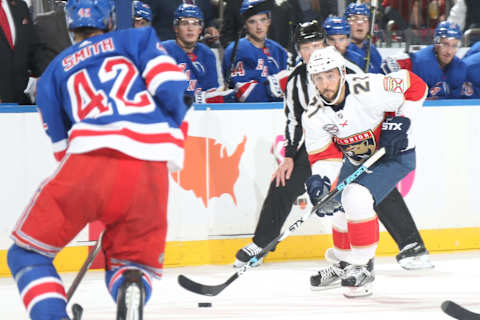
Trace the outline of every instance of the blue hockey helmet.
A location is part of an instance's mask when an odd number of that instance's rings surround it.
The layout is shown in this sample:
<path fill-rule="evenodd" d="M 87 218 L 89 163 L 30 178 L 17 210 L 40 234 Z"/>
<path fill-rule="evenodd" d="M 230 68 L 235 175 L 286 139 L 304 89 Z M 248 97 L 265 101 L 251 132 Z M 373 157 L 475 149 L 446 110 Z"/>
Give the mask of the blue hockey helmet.
<path fill-rule="evenodd" d="M 134 2 L 133 0 L 134 14 L 134 18 L 139 19 L 144 19 L 148 21 L 152 21 L 152 12 L 149 6 L 141 1 L 135 0 Z"/>
<path fill-rule="evenodd" d="M 351 31 L 350 26 L 346 19 L 344 17 L 330 16 L 324 21 L 323 28 L 324 28 L 327 35 L 345 35 L 349 36 Z"/>
<path fill-rule="evenodd" d="M 110 0 L 69 0 L 66 5 L 67 15 L 67 24 L 69 29 L 74 29 L 84 27 L 90 27 L 104 30 L 108 30 L 109 22 L 114 10 L 114 3 Z"/>
<path fill-rule="evenodd" d="M 196 18 L 200 20 L 203 25 L 204 18 L 201 10 L 198 6 L 190 4 L 182 4 L 175 10 L 174 15 L 174 20 L 172 24 L 177 25 L 181 19 L 182 18 Z"/>
<path fill-rule="evenodd" d="M 462 39 L 462 33 L 460 28 L 458 24 L 451 22 L 447 21 L 443 21 L 438 24 L 434 32 L 434 39 L 437 43 L 441 38 L 454 38 L 460 40 Z"/>
<path fill-rule="evenodd" d="M 242 3 L 240 10 L 241 15 L 243 15 L 247 10 L 260 3 L 264 2 L 264 0 L 243 0 Z M 267 14 L 269 17 L 270 15 L 270 11 L 262 11 L 257 13 L 258 14 Z"/>
<path fill-rule="evenodd" d="M 369 7 L 365 4 L 358 4 L 354 2 L 355 3 L 350 3 L 347 7 L 344 13 L 344 17 L 347 18 L 351 15 L 363 15 L 369 17 L 371 13 Z"/>

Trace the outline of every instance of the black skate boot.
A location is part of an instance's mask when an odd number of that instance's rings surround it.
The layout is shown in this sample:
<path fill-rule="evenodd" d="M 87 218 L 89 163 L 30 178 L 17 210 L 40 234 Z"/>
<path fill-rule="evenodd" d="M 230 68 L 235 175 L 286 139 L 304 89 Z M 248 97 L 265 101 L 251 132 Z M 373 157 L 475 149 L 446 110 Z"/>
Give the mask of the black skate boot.
<path fill-rule="evenodd" d="M 341 278 L 344 273 L 344 269 L 349 265 L 347 262 L 341 261 L 340 262 L 327 266 L 319 270 L 317 274 L 310 277 L 311 290 L 317 291 L 335 288 L 340 286 L 341 282 Z"/>
<path fill-rule="evenodd" d="M 434 266 L 430 260 L 428 251 L 423 244 L 415 242 L 404 246 L 396 257 L 397 262 L 399 263 L 401 267 L 407 270 L 417 270 L 433 268 Z"/>
<path fill-rule="evenodd" d="M 139 270 L 128 270 L 123 273 L 125 280 L 119 289 L 117 295 L 117 320 L 143 320 L 143 308 L 145 300 L 145 289 L 142 280 L 143 273 Z"/>
<path fill-rule="evenodd" d="M 253 242 L 252 242 L 238 251 L 236 254 L 236 259 L 233 265 L 236 268 L 240 268 L 244 266 L 251 258 L 255 256 L 259 253 L 261 252 L 262 248 L 258 246 Z M 262 257 L 257 260 L 259 261 L 257 261 L 250 266 L 255 267 L 256 267 L 263 263 L 263 255 Z"/>
<path fill-rule="evenodd" d="M 370 259 L 367 265 L 349 265 L 344 269 L 344 273 L 342 277 L 341 284 L 344 289 L 344 296 L 348 298 L 352 298 L 369 296 L 373 293 L 372 288 L 373 282 L 375 278 L 373 269 L 374 267 L 374 260 Z"/>

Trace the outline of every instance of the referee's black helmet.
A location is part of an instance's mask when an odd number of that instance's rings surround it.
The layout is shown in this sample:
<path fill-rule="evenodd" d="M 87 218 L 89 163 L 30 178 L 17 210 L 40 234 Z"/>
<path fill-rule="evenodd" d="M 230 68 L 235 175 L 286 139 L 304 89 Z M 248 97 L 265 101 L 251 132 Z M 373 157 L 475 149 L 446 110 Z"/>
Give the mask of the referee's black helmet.
<path fill-rule="evenodd" d="M 304 43 L 316 41 L 326 41 L 326 34 L 324 29 L 320 23 L 315 20 L 311 20 L 313 21 L 298 24 L 295 33 L 295 43 L 298 49 L 298 45 Z"/>

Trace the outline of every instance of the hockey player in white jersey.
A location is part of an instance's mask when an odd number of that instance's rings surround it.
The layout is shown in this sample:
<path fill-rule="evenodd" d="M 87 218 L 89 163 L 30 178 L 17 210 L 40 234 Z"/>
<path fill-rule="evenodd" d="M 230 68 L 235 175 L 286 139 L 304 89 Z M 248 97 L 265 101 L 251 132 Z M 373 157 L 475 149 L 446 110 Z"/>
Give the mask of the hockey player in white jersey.
<path fill-rule="evenodd" d="M 346 75 L 344 58 L 332 46 L 313 52 L 306 70 L 317 88 L 317 95 L 302 118 L 305 131 L 305 142 L 312 169 L 312 175 L 306 182 L 307 190 L 312 203 L 316 204 L 323 194 L 329 191 L 331 186 L 337 179 L 341 181 L 353 172 L 359 165 L 379 148 L 384 147 L 387 153 L 371 170 L 368 174 L 359 177 L 357 181 L 347 186 L 341 195 L 333 202 L 317 211 L 318 216 L 333 215 L 333 253 L 337 261 L 333 261 L 337 269 L 341 270 L 341 282 L 346 298 L 372 295 L 372 284 L 374 280 L 373 260 L 379 238 L 378 219 L 373 207 L 382 201 L 393 189 L 399 181 L 415 168 L 415 146 L 412 138 L 415 122 L 415 116 L 422 105 L 427 93 L 427 85 L 417 76 L 405 69 L 385 76 L 380 74 Z M 343 153 L 343 162 L 338 160 L 339 152 Z"/>

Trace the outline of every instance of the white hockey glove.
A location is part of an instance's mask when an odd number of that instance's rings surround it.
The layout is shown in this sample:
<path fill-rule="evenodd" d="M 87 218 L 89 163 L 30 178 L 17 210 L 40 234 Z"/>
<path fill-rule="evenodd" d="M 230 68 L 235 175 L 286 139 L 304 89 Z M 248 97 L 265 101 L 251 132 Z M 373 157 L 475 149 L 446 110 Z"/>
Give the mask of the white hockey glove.
<path fill-rule="evenodd" d="M 388 74 L 390 73 L 399 71 L 401 68 L 399 64 L 395 59 L 391 57 L 387 57 L 382 61 L 381 68 L 383 70 L 384 74 Z"/>
<path fill-rule="evenodd" d="M 24 92 L 30 99 L 32 103 L 35 103 L 36 101 L 36 90 L 38 78 L 29 77 L 29 82 L 28 80 L 27 86 L 24 91 Z"/>
<path fill-rule="evenodd" d="M 194 98 L 194 102 L 198 104 L 202 104 L 206 102 L 206 93 L 205 91 L 197 90 L 195 92 Z"/>
<path fill-rule="evenodd" d="M 283 70 L 273 75 L 267 76 L 267 81 L 266 79 L 265 83 L 269 96 L 273 98 L 281 98 L 283 97 L 286 86 L 290 72 L 289 70 Z"/>

